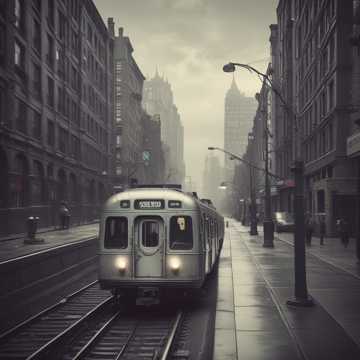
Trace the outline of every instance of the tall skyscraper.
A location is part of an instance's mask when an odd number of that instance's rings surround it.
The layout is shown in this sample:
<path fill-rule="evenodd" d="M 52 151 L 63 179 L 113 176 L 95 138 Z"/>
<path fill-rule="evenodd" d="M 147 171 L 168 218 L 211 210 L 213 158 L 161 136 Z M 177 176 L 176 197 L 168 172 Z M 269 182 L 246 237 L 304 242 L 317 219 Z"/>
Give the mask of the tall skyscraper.
<path fill-rule="evenodd" d="M 168 81 L 159 76 L 157 70 L 155 76 L 151 79 L 144 82 L 143 97 L 143 107 L 149 115 L 159 115 L 161 124 L 161 139 L 165 146 L 165 181 L 170 182 L 183 183 L 185 175 L 184 153 L 184 131 L 180 116 L 174 102 L 171 87 Z"/>
<path fill-rule="evenodd" d="M 225 98 L 224 134 L 224 148 L 229 151 L 241 156 L 245 152 L 248 138 L 248 134 L 251 130 L 251 124 L 256 111 L 257 104 L 255 98 L 247 97 L 242 93 L 239 90 L 234 78 L 233 78 L 231 86 L 227 92 Z M 225 157 L 225 164 L 226 178 L 231 182 L 233 178 L 235 164 L 227 157 Z"/>

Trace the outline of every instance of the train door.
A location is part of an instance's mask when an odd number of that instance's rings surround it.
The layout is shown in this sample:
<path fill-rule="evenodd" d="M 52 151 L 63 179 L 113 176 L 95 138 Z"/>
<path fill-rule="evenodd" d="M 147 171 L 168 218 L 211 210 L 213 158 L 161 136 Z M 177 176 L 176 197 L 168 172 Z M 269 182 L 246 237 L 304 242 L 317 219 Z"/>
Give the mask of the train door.
<path fill-rule="evenodd" d="M 136 238 L 135 247 L 135 277 L 162 277 L 163 267 L 164 241 L 165 237 L 164 224 L 163 220 L 159 217 L 141 217 L 136 219 L 135 224 L 135 240 Z"/>

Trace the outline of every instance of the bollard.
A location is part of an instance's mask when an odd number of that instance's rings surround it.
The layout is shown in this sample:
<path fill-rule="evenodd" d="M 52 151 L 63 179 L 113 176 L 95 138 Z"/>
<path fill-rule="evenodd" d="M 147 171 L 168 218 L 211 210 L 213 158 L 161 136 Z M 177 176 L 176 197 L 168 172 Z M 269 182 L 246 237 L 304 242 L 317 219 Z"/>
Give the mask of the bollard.
<path fill-rule="evenodd" d="M 39 221 L 39 217 L 31 216 L 27 218 L 27 238 L 25 238 L 24 243 L 28 244 L 32 244 L 43 243 L 44 241 L 44 239 L 40 238 L 36 238 L 37 226 Z"/>

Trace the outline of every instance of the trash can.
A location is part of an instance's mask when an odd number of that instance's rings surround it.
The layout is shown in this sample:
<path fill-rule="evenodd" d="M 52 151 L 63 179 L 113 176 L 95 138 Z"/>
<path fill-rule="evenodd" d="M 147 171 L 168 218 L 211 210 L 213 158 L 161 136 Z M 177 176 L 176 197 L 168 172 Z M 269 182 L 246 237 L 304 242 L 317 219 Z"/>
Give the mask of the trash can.
<path fill-rule="evenodd" d="M 34 244 L 43 243 L 44 241 L 44 239 L 40 238 L 36 238 L 37 226 L 38 226 L 39 218 L 40 217 L 35 216 L 31 216 L 27 218 L 27 238 L 24 239 L 24 243 L 27 244 Z"/>
<path fill-rule="evenodd" d="M 27 218 L 27 235 L 29 239 L 34 239 L 36 234 L 37 228 L 37 223 L 39 219 L 39 217 L 35 217 L 31 216 Z"/>

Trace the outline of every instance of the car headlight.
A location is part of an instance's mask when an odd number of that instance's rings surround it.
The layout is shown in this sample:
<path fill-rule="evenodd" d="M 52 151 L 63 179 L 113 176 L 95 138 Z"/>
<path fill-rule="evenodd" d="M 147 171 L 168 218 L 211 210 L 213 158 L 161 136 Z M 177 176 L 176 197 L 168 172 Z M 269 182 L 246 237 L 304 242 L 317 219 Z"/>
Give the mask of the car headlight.
<path fill-rule="evenodd" d="M 126 271 L 127 265 L 127 259 L 122 257 L 118 257 L 116 260 L 115 264 L 116 268 L 120 271 L 118 272 L 122 272 L 122 273 Z"/>
<path fill-rule="evenodd" d="M 181 262 L 179 258 L 175 257 L 174 257 L 169 260 L 169 266 L 171 270 L 175 273 L 179 272 L 179 271 L 181 267 Z"/>

